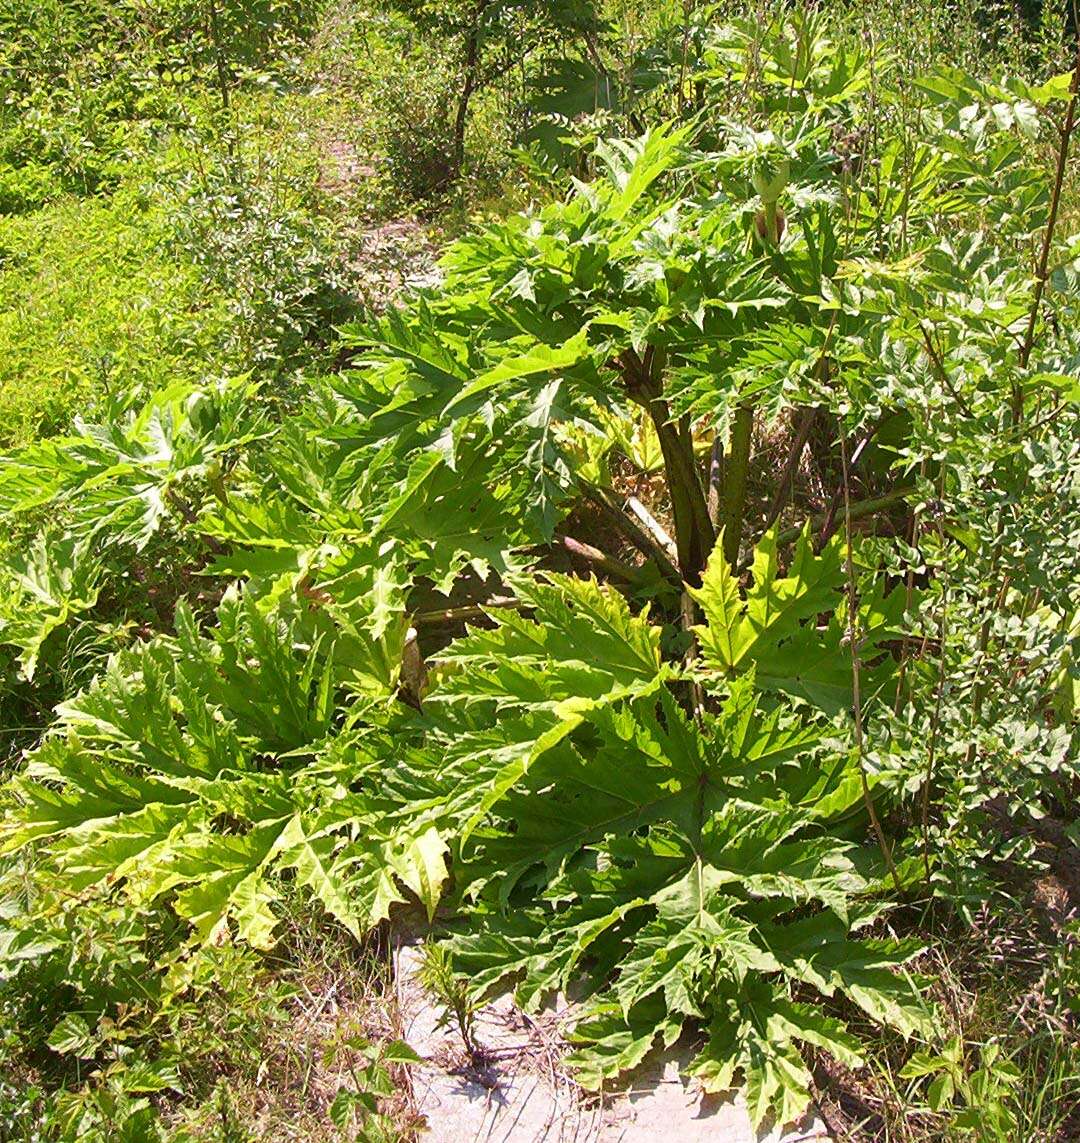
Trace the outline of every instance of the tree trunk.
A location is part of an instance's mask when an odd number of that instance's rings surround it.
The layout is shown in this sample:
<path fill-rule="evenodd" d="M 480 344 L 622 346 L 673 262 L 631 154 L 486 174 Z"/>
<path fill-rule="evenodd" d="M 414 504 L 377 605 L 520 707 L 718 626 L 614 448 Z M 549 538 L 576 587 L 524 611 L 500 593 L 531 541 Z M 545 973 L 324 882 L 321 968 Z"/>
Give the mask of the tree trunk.
<path fill-rule="evenodd" d="M 470 100 L 477 87 L 480 56 L 480 40 L 482 19 L 491 0 L 477 0 L 471 25 L 467 34 L 465 51 L 463 84 L 458 100 L 454 125 L 451 164 L 451 177 L 454 182 L 459 178 L 464 164 L 465 148 L 465 138 Z"/>

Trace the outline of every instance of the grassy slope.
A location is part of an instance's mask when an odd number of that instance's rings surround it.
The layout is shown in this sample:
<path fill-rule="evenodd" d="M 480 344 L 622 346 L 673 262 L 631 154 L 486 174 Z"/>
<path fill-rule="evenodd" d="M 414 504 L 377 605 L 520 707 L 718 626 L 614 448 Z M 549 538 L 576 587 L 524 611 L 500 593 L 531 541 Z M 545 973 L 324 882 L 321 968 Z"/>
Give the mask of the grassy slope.
<path fill-rule="evenodd" d="M 109 200 L 67 198 L 24 216 L 2 220 L 0 243 L 5 255 L 0 273 L 0 445 L 11 446 L 60 430 L 74 414 L 90 415 L 97 400 L 112 391 L 149 390 L 177 381 L 193 380 L 213 369 L 226 318 L 220 299 L 205 297 L 193 267 L 168 256 L 162 248 L 154 215 L 136 205 Z"/>

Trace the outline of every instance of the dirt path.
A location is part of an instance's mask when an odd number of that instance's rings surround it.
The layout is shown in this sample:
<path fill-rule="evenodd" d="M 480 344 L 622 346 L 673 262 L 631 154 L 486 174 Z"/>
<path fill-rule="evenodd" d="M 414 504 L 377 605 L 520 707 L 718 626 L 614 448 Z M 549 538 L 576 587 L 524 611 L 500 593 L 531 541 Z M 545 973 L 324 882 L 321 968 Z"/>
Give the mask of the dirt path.
<path fill-rule="evenodd" d="M 808 1143 L 831 1138 L 822 1122 L 810 1116 L 793 1130 L 754 1133 L 743 1103 L 703 1096 L 678 1074 L 689 1053 L 678 1046 L 641 1068 L 627 1088 L 598 1100 L 582 1093 L 561 1067 L 563 1044 L 560 1032 L 571 1012 L 565 1004 L 530 1018 L 504 996 L 477 1013 L 475 1037 L 488 1056 L 480 1067 L 469 1060 L 456 1033 L 438 1026 L 442 1007 L 425 993 L 417 978 L 420 956 L 416 944 L 405 944 L 396 951 L 395 962 L 399 1010 L 404 1038 L 424 1059 L 424 1065 L 410 1069 L 416 1110 L 427 1119 L 428 1132 L 422 1137 L 435 1143 L 738 1143 Z"/>
<path fill-rule="evenodd" d="M 406 291 L 435 285 L 440 278 L 435 265 L 439 252 L 427 226 L 418 218 L 410 215 L 380 220 L 365 216 L 359 203 L 359 192 L 365 183 L 377 175 L 375 168 L 361 157 L 351 143 L 336 137 L 326 137 L 318 140 L 320 168 L 319 186 L 322 193 L 340 203 L 342 215 L 334 241 L 348 275 L 365 307 L 375 312 L 383 312 Z"/>

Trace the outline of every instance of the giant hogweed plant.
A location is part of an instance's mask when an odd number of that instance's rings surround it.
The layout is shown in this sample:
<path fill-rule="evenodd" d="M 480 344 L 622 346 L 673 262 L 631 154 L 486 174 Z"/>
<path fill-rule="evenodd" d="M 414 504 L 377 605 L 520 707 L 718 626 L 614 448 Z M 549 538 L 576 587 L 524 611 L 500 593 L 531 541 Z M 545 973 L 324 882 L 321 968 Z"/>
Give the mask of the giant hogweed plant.
<path fill-rule="evenodd" d="M 979 412 L 987 422 L 1002 409 L 1002 387 L 1059 387 L 1070 382 L 1052 342 L 1042 340 L 1021 384 L 1009 356 L 1007 331 L 1028 313 L 1029 282 L 1016 255 L 1043 228 L 1047 198 L 1044 173 L 1026 161 L 1022 134 L 1063 87 L 1005 89 L 955 76 L 928 79 L 924 124 L 907 161 L 899 142 L 851 163 L 833 147 L 833 128 L 844 115 L 858 123 L 868 63 L 856 54 L 845 66 L 852 80 L 836 87 L 819 46 L 803 45 L 794 60 L 777 42 L 771 86 L 786 78 L 801 97 L 790 101 L 782 132 L 725 126 L 722 151 L 699 152 L 689 129 L 658 129 L 639 141 L 606 143 L 597 150 L 603 175 L 544 208 L 484 227 L 447 252 L 443 285 L 381 323 L 352 329 L 353 367 L 312 393 L 308 412 L 276 428 L 270 448 L 258 445 L 259 426 L 244 425 L 245 392 L 159 394 L 128 427 L 87 427 L 80 437 L 36 445 L 6 460 L 0 475 L 0 504 L 11 514 L 60 507 L 64 531 L 136 550 L 170 520 L 231 550 L 218 569 L 227 574 L 266 576 L 317 560 L 324 541 L 374 539 L 402 557 L 404 584 L 425 577 L 446 591 L 467 568 L 482 578 L 512 570 L 520 552 L 548 540 L 583 482 L 582 439 L 609 442 L 634 408 L 651 423 L 666 478 L 682 575 L 696 583 L 720 526 L 732 563 L 746 544 L 745 491 L 753 433 L 794 406 L 841 415 L 851 436 L 888 422 L 898 469 L 913 471 L 932 450 L 938 417 Z M 720 460 L 716 482 L 701 463 L 711 441 Z"/>
<path fill-rule="evenodd" d="M 456 825 L 455 889 L 469 904 L 453 945 L 460 963 L 481 990 L 511 979 L 526 1009 L 583 979 L 588 1000 L 573 1059 L 582 1082 L 593 1087 L 635 1066 L 656 1044 L 670 1045 L 691 1027 L 706 1032 L 691 1067 L 707 1091 L 725 1091 L 741 1075 L 755 1120 L 796 1118 L 807 1106 L 810 1080 L 799 1047 L 814 1044 L 857 1066 L 860 1046 L 841 1020 L 822 1010 L 820 997 L 844 996 L 883 1024 L 928 1035 L 933 1020 L 913 981 L 897 972 L 920 948 L 865 933 L 882 912 L 877 856 L 856 844 L 863 797 L 857 758 L 834 738 L 828 718 L 791 701 L 836 683 L 831 665 L 799 656 L 799 642 L 821 609 L 843 611 L 843 574 L 836 542 L 815 559 L 804 535 L 790 576 L 776 573 L 771 536 L 762 543 L 751 589 L 742 600 L 721 549 L 715 550 L 696 595 L 703 609 L 702 708 L 690 715 L 671 692 L 682 671 L 660 655 L 660 632 L 643 617 L 632 618 L 618 597 L 567 579 L 527 588 L 532 618 L 501 617 L 495 631 L 475 631 L 443 652 L 447 676 L 424 703 L 446 747 L 435 756 Z M 621 668 L 614 685 L 595 670 L 615 657 L 597 654 L 590 630 L 619 635 Z M 763 680 L 769 663 L 787 659 L 792 674 Z"/>
<path fill-rule="evenodd" d="M 804 621 L 843 597 L 838 544 L 814 560 L 805 539 L 795 575 L 768 579 L 768 557 L 744 605 L 731 605 L 732 575 L 718 552 L 700 588 L 708 647 L 739 647 L 738 663 L 710 649 L 701 676 L 714 702 L 695 721 L 672 696 L 681 671 L 660 654 L 661 629 L 597 583 L 552 575 L 516 583 L 529 617 L 508 612 L 445 648 L 422 715 L 403 717 L 354 696 L 349 631 L 312 636 L 308 617 L 263 616 L 254 598 L 228 597 L 208 638 L 180 606 L 176 634 L 121 654 L 97 681 L 69 703 L 11 791 L 23 807 L 4 825 L 4 849 L 35 845 L 48 876 L 32 917 L 11 926 L 4 945 L 10 962 L 42 956 L 78 895 L 120 893 L 143 908 L 163 899 L 191 925 L 191 949 L 235 935 L 262 948 L 272 943 L 280 878 L 287 875 L 314 894 L 332 916 L 358 934 L 377 923 L 408 890 L 434 910 L 453 870 L 453 898 L 469 920 L 457 950 L 481 987 L 514 975 L 527 1005 L 584 974 L 596 990 L 577 1059 L 583 1080 L 595 1083 L 635 1065 L 655 1042 L 673 1043 L 688 1020 L 708 1027 L 708 1041 L 693 1069 L 711 1090 L 727 1089 L 741 1069 L 756 1118 L 797 1116 L 807 1102 L 809 1079 L 797 1045 L 815 1044 L 857 1063 L 859 1045 L 839 1020 L 807 1005 L 805 988 L 848 997 L 870 1016 L 908 1033 L 930 1027 L 913 982 L 895 973 L 920 946 L 860 935 L 884 910 L 874 898 L 876 860 L 852 839 L 862 797 L 854 756 L 831 740 L 829 722 L 776 701 L 776 696 L 814 690 L 815 671 L 759 689 L 754 670 L 798 643 Z"/>
<path fill-rule="evenodd" d="M 284 881 L 296 882 L 357 936 L 409 898 L 460 917 L 454 948 L 480 990 L 512 982 L 526 1006 L 584 979 L 591 999 L 575 1058 L 584 1082 L 600 1084 L 686 1033 L 698 1038 L 693 1070 L 711 1091 L 745 1083 L 755 1119 L 795 1117 L 808 1101 L 807 1044 L 856 1065 L 863 1049 L 844 1021 L 844 1005 L 907 1034 L 930 1035 L 933 1018 L 904 968 L 919 947 L 887 936 L 887 891 L 907 887 L 931 854 L 885 837 L 874 800 L 888 797 L 899 821 L 931 788 L 899 712 L 915 727 L 943 690 L 928 651 L 913 657 L 905 615 L 924 605 L 913 584 L 914 549 L 857 539 L 846 524 L 913 495 L 989 489 L 1036 445 L 1006 424 L 1016 400 L 1066 411 L 1076 399 L 1068 341 L 1043 324 L 1020 253 L 1045 226 L 1050 198 L 1019 140 L 1064 88 L 992 87 L 952 74 L 930 80 L 914 146 L 843 156 L 833 148 L 837 121 L 862 115 L 859 93 L 885 81 L 854 53 L 837 76 L 810 64 L 828 52 L 783 53 L 776 42 L 769 69 L 799 92 L 754 131 L 724 123 L 713 140 L 684 126 L 598 147 L 599 176 L 554 204 L 483 227 L 447 252 L 443 284 L 382 321 L 353 329 L 351 367 L 312 390 L 306 409 L 275 424 L 253 413 L 241 387 L 158 394 L 141 413 L 6 457 L 0 471 L 0 502 L 11 520 L 49 514 L 49 531 L 11 566 L 3 633 L 29 676 L 71 623 L 98 623 L 104 591 L 154 536 L 173 531 L 196 549 L 216 606 L 177 604 L 173 631 L 119 651 L 92 684 L 71 695 L 6 792 L 3 850 L 23 853 L 0 939 L 5 972 L 21 972 L 59 947 L 87 898 L 167 908 L 180 920 L 157 967 L 177 989 L 198 950 L 230 939 L 272 945 Z M 595 457 L 650 424 L 670 498 L 676 562 L 656 550 L 654 579 L 624 574 L 618 589 L 541 570 L 548 548 L 581 495 L 606 502 Z M 820 418 L 839 447 L 823 459 L 845 478 L 824 520 L 795 534 L 746 510 L 752 442 L 760 429 L 793 408 Z M 425 684 L 408 627 L 425 628 L 431 598 L 466 594 L 478 626 L 433 654 Z M 1013 558 L 1009 523 L 985 541 L 944 517 L 926 553 L 951 571 L 948 542 Z M 878 436 L 877 472 L 855 473 L 874 496 L 853 502 L 850 470 Z M 1030 313 L 1042 332 L 1019 364 L 1009 347 Z M 975 475 L 963 451 L 978 442 L 990 465 Z M 880 845 L 862 845 L 869 817 Z"/>

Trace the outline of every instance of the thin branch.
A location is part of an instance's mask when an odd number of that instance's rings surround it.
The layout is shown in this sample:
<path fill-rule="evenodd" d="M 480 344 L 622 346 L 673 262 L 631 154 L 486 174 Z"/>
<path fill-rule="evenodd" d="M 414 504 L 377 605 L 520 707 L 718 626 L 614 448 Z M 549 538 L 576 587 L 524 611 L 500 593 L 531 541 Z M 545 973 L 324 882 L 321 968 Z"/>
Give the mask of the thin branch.
<path fill-rule="evenodd" d="M 820 532 L 817 543 L 818 549 L 822 548 L 831 536 L 835 526 L 835 518 L 841 504 L 849 494 L 846 485 L 841 486 L 834 495 Z M 852 470 L 859 462 L 864 451 L 872 441 L 884 423 L 886 417 L 882 416 L 861 440 L 852 454 L 849 463 L 845 458 L 844 463 L 849 465 Z M 840 425 L 841 439 L 846 441 L 842 420 Z"/>
<path fill-rule="evenodd" d="M 1071 403 L 1063 399 L 1058 401 L 1055 406 L 1040 418 L 1028 424 L 1028 433 L 1031 433 L 1056 419 Z"/>
<path fill-rule="evenodd" d="M 633 519 L 613 503 L 612 492 L 579 479 L 579 486 L 588 500 L 601 510 L 605 516 L 645 557 L 656 561 L 665 577 L 678 584 L 682 584 L 682 578 L 665 545 L 637 525 Z"/>
<path fill-rule="evenodd" d="M 805 410 L 781 474 L 762 532 L 766 533 L 778 517 L 788 497 L 794 473 L 819 414 L 817 406 Z M 832 310 L 823 345 L 814 369 L 814 378 L 818 385 L 827 385 L 830 378 L 830 361 L 829 352 L 836 326 L 838 310 Z"/>
<path fill-rule="evenodd" d="M 912 496 L 917 490 L 915 486 L 903 486 L 883 495 L 860 501 L 849 502 L 849 510 L 846 515 L 852 521 L 874 515 L 896 506 Z M 790 543 L 800 536 L 806 524 L 804 524 L 786 529 L 778 534 L 777 541 L 781 544 Z M 809 521 L 811 531 L 820 530 L 831 518 L 831 513 L 812 516 Z"/>
<path fill-rule="evenodd" d="M 787 501 L 794 475 L 817 418 L 818 410 L 815 406 L 804 410 L 779 477 L 777 487 L 767 513 L 762 532 L 768 532 L 779 516 L 782 509 Z"/>
<path fill-rule="evenodd" d="M 692 10 L 692 0 L 684 0 L 683 9 L 684 24 L 678 85 L 678 114 L 681 119 L 685 110 L 685 88 L 688 64 L 689 46 L 691 33 L 690 18 Z"/>
<path fill-rule="evenodd" d="M 212 535 L 201 533 L 197 528 L 199 516 L 195 509 L 178 493 L 174 487 L 170 487 L 166 491 L 164 496 L 165 502 L 173 508 L 179 515 L 185 527 L 192 529 L 212 553 L 216 555 L 224 554 L 225 546 Z"/>
<path fill-rule="evenodd" d="M 926 769 L 920 797 L 920 816 L 926 884 L 929 888 L 931 877 L 930 854 L 930 807 L 935 763 L 936 759 L 945 686 L 946 664 L 947 615 L 949 602 L 948 564 L 946 562 L 942 582 L 942 602 L 938 625 L 938 672 L 928 748 Z M 943 514 L 938 513 L 937 528 L 939 550 L 945 551 L 945 538 Z M 944 499 L 945 470 L 942 466 L 938 488 L 939 499 Z"/>
<path fill-rule="evenodd" d="M 896 693 L 894 703 L 894 715 L 898 716 L 903 699 L 907 678 L 907 672 L 910 659 L 910 648 L 911 640 L 907 627 L 905 626 L 899 654 L 899 664 Z M 905 615 L 910 613 L 914 596 L 914 569 L 909 560 L 905 575 Z M 909 515 L 909 526 L 907 540 L 909 548 L 915 549 L 918 524 L 915 510 L 910 510 Z M 920 465 L 920 481 L 925 480 L 928 460 L 924 457 Z M 938 499 L 944 500 L 943 483 Z M 944 479 L 944 467 L 942 467 L 942 483 Z M 924 638 L 924 653 L 926 643 Z"/>
<path fill-rule="evenodd" d="M 946 619 L 948 598 L 946 584 L 939 624 L 939 668 L 927 755 L 926 767 L 920 797 L 920 815 L 926 883 L 929 884 L 931 878 L 929 818 L 931 794 L 944 695 Z"/>
<path fill-rule="evenodd" d="M 970 724 L 970 737 L 965 756 L 965 767 L 970 768 L 974 761 L 978 746 L 976 738 L 977 728 L 980 722 L 988 683 L 983 674 L 989 648 L 993 619 L 1001 610 L 1006 600 L 1011 580 L 1007 573 L 1002 579 L 997 595 L 986 610 L 980 629 L 976 655 L 973 661 L 976 666 L 976 672 Z M 994 580 L 1002 554 L 1005 529 L 1005 516 L 1002 510 L 998 516 L 995 544 L 991 552 L 989 579 Z"/>
<path fill-rule="evenodd" d="M 968 418 L 974 418 L 975 414 L 969 403 L 954 386 L 948 375 L 943 358 L 933 343 L 929 332 L 920 320 L 920 328 L 928 355 L 942 384 L 947 388 L 950 394 Z"/>
<path fill-rule="evenodd" d="M 1050 210 L 1037 268 L 1035 290 L 1024 339 L 1020 352 L 1020 367 L 1026 369 L 1034 346 L 1036 325 L 1048 275 L 1049 262 L 1059 209 L 1070 141 L 1076 122 L 1076 114 L 1080 84 L 1080 35 L 1077 44 L 1077 57 L 1074 66 L 1065 120 L 1061 130 L 1061 137 L 1051 197 Z M 1014 423 L 1019 421 L 1023 414 L 1023 392 L 1022 387 L 1018 381 L 1013 384 L 1013 404 L 1012 409 Z"/>

